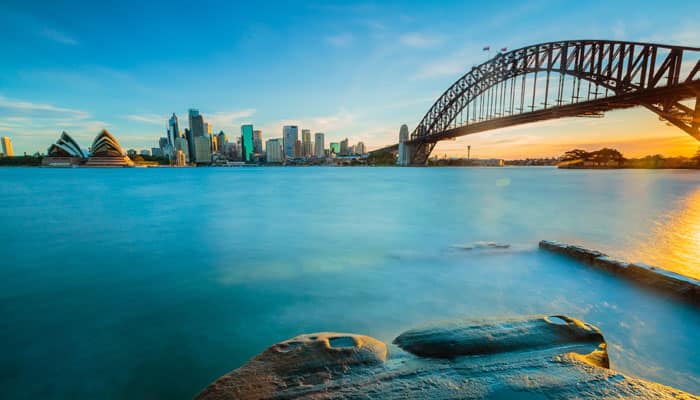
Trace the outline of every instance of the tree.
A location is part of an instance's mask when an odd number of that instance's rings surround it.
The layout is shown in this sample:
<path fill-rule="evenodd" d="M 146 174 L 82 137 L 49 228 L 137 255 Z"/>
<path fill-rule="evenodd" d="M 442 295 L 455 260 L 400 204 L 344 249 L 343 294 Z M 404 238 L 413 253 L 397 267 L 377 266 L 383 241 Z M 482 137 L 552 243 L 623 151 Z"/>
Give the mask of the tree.
<path fill-rule="evenodd" d="M 699 147 L 694 157 L 693 156 L 693 160 L 695 160 L 697 166 L 700 166 L 700 149 Z"/>
<path fill-rule="evenodd" d="M 564 161 L 585 160 L 589 158 L 590 154 L 590 153 L 584 150 L 580 149 L 575 149 L 573 150 L 567 151 L 561 158 L 562 161 Z"/>

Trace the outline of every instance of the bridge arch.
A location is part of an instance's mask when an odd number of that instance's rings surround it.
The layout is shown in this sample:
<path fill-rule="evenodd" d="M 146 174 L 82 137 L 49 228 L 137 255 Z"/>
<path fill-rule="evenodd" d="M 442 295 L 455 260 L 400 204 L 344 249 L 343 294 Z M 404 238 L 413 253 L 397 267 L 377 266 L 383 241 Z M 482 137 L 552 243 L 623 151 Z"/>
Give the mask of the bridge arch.
<path fill-rule="evenodd" d="M 543 43 L 501 53 L 468 71 L 446 90 L 434 103 L 412 133 L 406 145 L 410 149 L 405 159 L 412 164 L 425 164 L 437 141 L 492 129 L 548 119 L 581 115 L 595 116 L 614 109 L 643 106 L 700 141 L 700 48 L 635 42 L 599 40 L 572 40 Z M 384 149 L 395 150 L 399 146 L 395 145 Z M 695 100 L 694 106 L 685 102 Z M 476 101 L 481 101 L 477 110 Z"/>

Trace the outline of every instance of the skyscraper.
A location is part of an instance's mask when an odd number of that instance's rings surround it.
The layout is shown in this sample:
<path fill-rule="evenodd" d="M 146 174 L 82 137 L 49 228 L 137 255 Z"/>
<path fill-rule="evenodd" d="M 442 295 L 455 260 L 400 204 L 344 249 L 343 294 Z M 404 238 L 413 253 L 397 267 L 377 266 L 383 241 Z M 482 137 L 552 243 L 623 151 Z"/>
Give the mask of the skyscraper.
<path fill-rule="evenodd" d="M 348 140 L 348 138 L 346 138 L 340 142 L 340 146 L 339 153 L 341 155 L 348 155 L 349 151 Z"/>
<path fill-rule="evenodd" d="M 196 109 L 189 109 L 188 114 L 188 126 L 191 131 L 192 129 L 193 123 L 193 119 L 194 117 L 199 115 L 199 111 Z"/>
<path fill-rule="evenodd" d="M 195 136 L 194 141 L 196 153 L 195 154 L 194 161 L 198 164 L 207 164 L 211 163 L 211 142 L 209 136 Z"/>
<path fill-rule="evenodd" d="M 259 154 L 263 153 L 263 149 L 262 132 L 261 130 L 254 130 L 253 133 L 253 137 L 254 153 L 258 153 Z"/>
<path fill-rule="evenodd" d="M 284 161 L 284 156 L 283 152 L 282 139 L 271 139 L 266 142 L 266 161 L 269 163 L 275 162 L 275 163 Z"/>
<path fill-rule="evenodd" d="M 172 148 L 175 146 L 175 139 L 180 137 L 179 123 L 177 117 L 174 112 L 168 122 L 168 141 Z"/>
<path fill-rule="evenodd" d="M 366 149 L 364 143 L 362 142 L 358 142 L 356 146 L 356 154 L 361 155 L 365 154 L 366 153 Z"/>
<path fill-rule="evenodd" d="M 404 165 L 408 164 L 409 160 L 408 147 L 406 147 L 405 143 L 408 139 L 409 135 L 409 131 L 407 125 L 403 124 L 400 128 L 399 137 L 399 143 L 397 165 Z"/>
<path fill-rule="evenodd" d="M 2 144 L 3 152 L 4 156 L 9 157 L 14 156 L 14 153 L 12 145 L 11 140 L 9 137 L 5 136 L 6 137 L 2 137 Z"/>
<path fill-rule="evenodd" d="M 296 140 L 294 144 L 294 158 L 301 158 L 302 156 L 302 143 L 300 140 Z"/>
<path fill-rule="evenodd" d="M 325 146 L 324 139 L 324 133 L 316 133 L 315 136 L 314 149 L 314 153 L 316 157 L 323 157 L 325 156 L 324 147 Z"/>
<path fill-rule="evenodd" d="M 241 125 L 241 133 L 242 153 L 242 157 L 244 162 L 253 162 L 254 147 L 254 143 L 253 132 L 254 134 L 253 124 Z"/>
<path fill-rule="evenodd" d="M 284 153 L 285 157 L 294 158 L 294 146 L 298 138 L 298 126 L 293 125 L 283 126 L 283 139 Z"/>
<path fill-rule="evenodd" d="M 306 158 L 312 157 L 313 153 L 313 146 L 311 140 L 311 131 L 308 129 L 303 129 L 302 132 L 302 156 Z"/>
<path fill-rule="evenodd" d="M 219 153 L 224 154 L 225 152 L 226 145 L 228 140 L 223 130 L 217 135 L 217 139 L 218 149 Z"/>

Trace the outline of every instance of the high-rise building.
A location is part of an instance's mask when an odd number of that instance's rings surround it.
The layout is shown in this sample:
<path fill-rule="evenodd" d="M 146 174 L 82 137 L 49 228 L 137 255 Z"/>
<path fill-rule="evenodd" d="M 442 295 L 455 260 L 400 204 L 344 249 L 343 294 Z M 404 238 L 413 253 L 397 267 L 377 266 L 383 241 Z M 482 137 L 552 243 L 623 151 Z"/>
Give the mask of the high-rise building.
<path fill-rule="evenodd" d="M 302 156 L 306 158 L 312 157 L 313 153 L 313 144 L 311 140 L 311 131 L 308 129 L 303 129 L 302 132 Z"/>
<path fill-rule="evenodd" d="M 329 145 L 329 154 L 338 154 L 340 150 L 340 147 L 339 143 L 335 142 L 331 142 Z"/>
<path fill-rule="evenodd" d="M 348 140 L 348 138 L 346 138 L 340 142 L 340 146 L 339 153 L 337 154 L 344 155 L 348 155 L 349 151 Z"/>
<path fill-rule="evenodd" d="M 399 138 L 398 156 L 397 163 L 399 165 L 406 165 L 410 162 L 409 158 L 408 149 L 404 142 L 408 141 L 409 133 L 408 126 L 404 124 L 400 127 Z"/>
<path fill-rule="evenodd" d="M 4 156 L 9 157 L 14 156 L 14 153 L 11 140 L 9 137 L 5 136 L 6 137 L 2 137 L 2 147 Z"/>
<path fill-rule="evenodd" d="M 173 113 L 169 120 L 168 125 L 168 141 L 172 148 L 175 146 L 175 139 L 180 137 L 179 123 L 177 117 L 175 113 Z M 163 148 L 163 146 L 160 147 Z"/>
<path fill-rule="evenodd" d="M 283 145 L 285 157 L 294 158 L 294 146 L 298 138 L 298 126 L 293 125 L 283 126 Z"/>
<path fill-rule="evenodd" d="M 174 164 L 177 166 L 185 166 L 188 162 L 188 161 L 185 154 L 182 150 L 175 150 L 174 157 Z"/>
<path fill-rule="evenodd" d="M 302 156 L 302 143 L 300 140 L 296 140 L 294 144 L 294 158 L 301 158 Z"/>
<path fill-rule="evenodd" d="M 192 130 L 193 124 L 193 118 L 199 115 L 199 111 L 196 109 L 189 109 L 188 114 L 188 126 L 190 130 Z"/>
<path fill-rule="evenodd" d="M 224 154 L 226 145 L 228 141 L 227 137 L 224 132 L 223 129 L 217 136 L 216 138 L 218 146 L 219 153 Z"/>
<path fill-rule="evenodd" d="M 263 148 L 262 131 L 260 130 L 254 130 L 253 133 L 253 137 L 254 153 L 258 153 L 259 154 L 263 153 Z"/>
<path fill-rule="evenodd" d="M 188 162 L 194 162 L 195 160 L 195 149 L 194 142 L 195 144 L 194 136 L 191 129 L 186 128 L 185 131 L 185 136 L 187 148 L 187 152 Z"/>
<path fill-rule="evenodd" d="M 355 152 L 359 155 L 363 155 L 366 154 L 366 150 L 365 146 L 363 142 L 358 142 L 356 146 Z"/>
<path fill-rule="evenodd" d="M 284 158 L 282 140 L 280 139 L 270 139 L 266 141 L 266 160 L 268 163 L 279 162 L 283 162 Z"/>
<path fill-rule="evenodd" d="M 177 137 L 175 140 L 174 150 L 173 150 L 175 158 L 180 156 L 176 153 L 179 151 L 181 153 L 185 163 L 190 163 L 190 157 L 188 141 L 185 137 Z M 186 129 L 186 133 L 190 131 Z"/>
<path fill-rule="evenodd" d="M 152 148 L 151 149 L 151 154 L 155 157 L 164 157 L 163 149 L 154 147 Z"/>
<path fill-rule="evenodd" d="M 194 136 L 195 154 L 194 161 L 198 164 L 207 164 L 211 163 L 211 144 L 209 136 Z"/>
<path fill-rule="evenodd" d="M 206 130 L 208 124 L 205 123 L 202 115 L 199 114 L 191 118 L 193 124 L 189 127 L 194 137 L 196 137 L 208 135 L 208 132 Z"/>
<path fill-rule="evenodd" d="M 315 135 L 314 148 L 314 155 L 317 157 L 321 157 L 319 158 L 325 157 L 324 146 L 325 145 L 324 140 L 324 133 L 316 133 Z"/>
<path fill-rule="evenodd" d="M 242 157 L 244 162 L 253 162 L 254 146 L 254 141 L 253 134 L 254 130 L 252 124 L 241 125 L 241 133 L 242 153 Z"/>

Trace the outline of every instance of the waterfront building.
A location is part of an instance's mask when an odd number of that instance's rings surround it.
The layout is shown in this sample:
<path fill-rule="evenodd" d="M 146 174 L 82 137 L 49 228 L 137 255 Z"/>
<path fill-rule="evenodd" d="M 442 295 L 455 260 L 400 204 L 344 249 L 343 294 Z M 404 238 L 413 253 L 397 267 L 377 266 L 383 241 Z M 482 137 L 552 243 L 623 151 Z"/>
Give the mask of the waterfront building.
<path fill-rule="evenodd" d="M 69 134 L 64 131 L 59 138 L 56 143 L 50 146 L 47 151 L 47 157 L 42 158 L 42 165 L 56 167 L 64 167 L 81 164 L 86 159 L 86 154 Z"/>
<path fill-rule="evenodd" d="M 220 154 L 224 154 L 225 148 L 228 141 L 227 137 L 225 134 L 223 130 L 217 135 L 217 139 L 218 149 Z"/>
<path fill-rule="evenodd" d="M 184 157 L 185 157 L 186 163 L 189 163 L 190 159 L 189 147 L 187 139 L 184 137 L 178 137 L 175 139 L 174 152 L 180 151 L 182 152 Z"/>
<path fill-rule="evenodd" d="M 302 143 L 300 140 L 296 140 L 294 144 L 294 158 L 301 158 L 302 156 Z"/>
<path fill-rule="evenodd" d="M 130 157 L 136 156 L 137 155 L 137 151 L 134 149 L 131 149 L 127 150 L 127 155 Z"/>
<path fill-rule="evenodd" d="M 9 137 L 5 136 L 3 137 L 2 138 L 2 145 L 3 153 L 6 157 L 10 157 L 14 156 L 14 153 L 11 140 Z"/>
<path fill-rule="evenodd" d="M 194 137 L 192 133 L 192 130 L 186 128 L 185 131 L 185 142 L 187 146 L 187 152 L 189 159 L 189 161 L 195 161 Z"/>
<path fill-rule="evenodd" d="M 205 136 L 197 136 L 194 138 L 195 156 L 193 161 L 198 164 L 207 164 L 211 163 L 211 142 L 209 136 Z"/>
<path fill-rule="evenodd" d="M 311 131 L 308 129 L 303 129 L 302 132 L 302 156 L 305 158 L 310 158 L 313 154 L 313 144 L 311 140 Z"/>
<path fill-rule="evenodd" d="M 348 155 L 354 155 L 356 154 L 355 145 L 350 145 L 348 148 Z"/>
<path fill-rule="evenodd" d="M 188 126 L 191 131 L 194 123 L 193 118 L 199 115 L 199 111 L 196 109 L 189 109 L 188 112 Z"/>
<path fill-rule="evenodd" d="M 331 142 L 329 145 L 329 153 L 330 155 L 334 154 L 338 154 L 340 150 L 340 146 L 339 143 L 335 142 Z"/>
<path fill-rule="evenodd" d="M 279 163 L 283 162 L 285 158 L 283 150 L 283 144 L 281 139 L 270 139 L 266 141 L 266 161 L 269 163 Z"/>
<path fill-rule="evenodd" d="M 210 146 L 210 151 L 212 154 L 217 153 L 218 153 L 219 146 L 218 139 L 218 135 L 208 135 L 210 140 L 211 148 Z"/>
<path fill-rule="evenodd" d="M 241 134 L 242 154 L 242 158 L 244 162 L 253 162 L 254 146 L 254 130 L 252 124 L 241 125 Z"/>
<path fill-rule="evenodd" d="M 176 138 L 180 137 L 179 123 L 177 117 L 175 113 L 173 113 L 168 122 L 168 141 L 171 147 L 174 148 Z M 161 144 L 161 148 L 165 148 L 162 146 Z"/>
<path fill-rule="evenodd" d="M 88 159 L 86 166 L 93 167 L 117 167 L 132 166 L 133 162 L 125 155 L 123 150 L 115 137 L 106 130 L 102 130 L 95 138 L 91 147 L 92 149 L 92 154 Z"/>
<path fill-rule="evenodd" d="M 298 139 L 298 126 L 293 125 L 283 126 L 283 146 L 285 157 L 294 158 L 294 148 L 295 144 Z"/>
<path fill-rule="evenodd" d="M 253 141 L 254 153 L 258 153 L 259 154 L 263 153 L 263 148 L 262 131 L 260 130 L 254 130 L 253 133 Z"/>
<path fill-rule="evenodd" d="M 314 150 L 314 154 L 315 156 L 320 158 L 325 157 L 324 146 L 325 146 L 324 139 L 324 133 L 315 133 Z"/>
<path fill-rule="evenodd" d="M 152 156 L 157 157 L 163 157 L 166 155 L 162 152 L 164 151 L 160 148 L 153 147 L 152 149 L 151 147 L 151 152 Z"/>
<path fill-rule="evenodd" d="M 140 155 L 145 156 L 151 156 L 151 151 L 147 149 L 144 149 L 140 151 Z"/>
<path fill-rule="evenodd" d="M 346 138 L 340 142 L 340 144 L 339 155 L 348 155 L 349 151 L 348 140 L 348 138 Z"/>
<path fill-rule="evenodd" d="M 409 131 L 407 125 L 403 124 L 400 128 L 399 137 L 398 155 L 397 164 L 400 165 L 407 165 L 410 161 L 410 156 L 408 153 L 409 148 L 405 144 L 404 142 L 408 141 L 409 135 Z"/>
<path fill-rule="evenodd" d="M 187 165 L 187 161 L 185 153 L 181 150 L 175 150 L 174 159 L 174 165 L 179 166 L 185 166 Z"/>
<path fill-rule="evenodd" d="M 365 146 L 363 142 L 358 142 L 356 146 L 355 153 L 359 155 L 363 155 L 366 154 L 366 150 Z"/>

